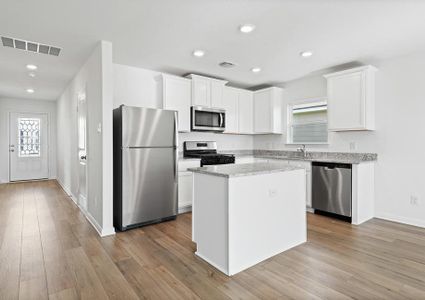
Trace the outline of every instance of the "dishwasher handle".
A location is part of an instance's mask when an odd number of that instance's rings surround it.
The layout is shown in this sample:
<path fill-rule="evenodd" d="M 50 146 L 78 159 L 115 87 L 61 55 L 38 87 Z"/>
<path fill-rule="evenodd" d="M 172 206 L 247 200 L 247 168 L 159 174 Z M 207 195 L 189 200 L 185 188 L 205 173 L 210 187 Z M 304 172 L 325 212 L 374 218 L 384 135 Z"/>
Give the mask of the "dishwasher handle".
<path fill-rule="evenodd" d="M 321 162 L 313 161 L 312 164 L 312 166 L 317 166 L 326 168 L 324 169 L 327 170 L 332 170 L 338 168 L 348 169 L 352 169 L 352 164 L 340 163 L 325 162 Z"/>

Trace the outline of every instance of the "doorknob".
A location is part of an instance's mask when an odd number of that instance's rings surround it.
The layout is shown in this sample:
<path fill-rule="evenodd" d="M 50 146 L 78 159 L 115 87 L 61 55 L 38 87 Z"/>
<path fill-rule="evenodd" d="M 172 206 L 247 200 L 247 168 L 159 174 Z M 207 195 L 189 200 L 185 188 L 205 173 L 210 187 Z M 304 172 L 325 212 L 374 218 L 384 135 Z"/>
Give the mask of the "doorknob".
<path fill-rule="evenodd" d="M 88 158 L 85 156 L 81 156 L 80 159 L 82 160 L 86 160 Z"/>
<path fill-rule="evenodd" d="M 10 152 L 14 152 L 14 149 L 10 149 Z"/>

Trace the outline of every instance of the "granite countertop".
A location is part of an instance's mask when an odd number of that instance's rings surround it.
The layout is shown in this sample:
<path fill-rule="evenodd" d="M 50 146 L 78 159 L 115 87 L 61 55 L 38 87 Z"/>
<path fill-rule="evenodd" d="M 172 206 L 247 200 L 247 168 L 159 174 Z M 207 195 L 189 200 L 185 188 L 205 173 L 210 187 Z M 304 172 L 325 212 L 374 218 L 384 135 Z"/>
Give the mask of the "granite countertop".
<path fill-rule="evenodd" d="M 295 151 L 261 150 L 254 150 L 254 157 L 274 159 L 291 160 L 311 161 L 324 162 L 336 163 L 357 164 L 365 162 L 376 161 L 377 159 L 377 153 L 363 153 L 341 152 L 307 152 L 305 157 L 299 152 Z"/>
<path fill-rule="evenodd" d="M 230 178 L 231 177 L 250 176 L 254 175 L 267 174 L 297 170 L 304 169 L 300 167 L 290 166 L 286 164 L 276 163 L 263 163 L 257 162 L 259 163 L 234 164 L 220 165 L 210 166 L 195 168 L 190 168 L 187 170 L 192 172 L 210 175 Z"/>

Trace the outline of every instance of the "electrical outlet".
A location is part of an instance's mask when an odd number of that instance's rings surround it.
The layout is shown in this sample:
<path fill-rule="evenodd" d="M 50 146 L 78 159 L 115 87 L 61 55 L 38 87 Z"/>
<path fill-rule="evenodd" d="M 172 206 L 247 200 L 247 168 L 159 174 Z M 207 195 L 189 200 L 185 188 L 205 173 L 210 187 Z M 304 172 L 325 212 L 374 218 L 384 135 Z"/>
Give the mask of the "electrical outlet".
<path fill-rule="evenodd" d="M 276 197 L 277 194 L 277 190 L 275 189 L 269 189 L 269 197 L 271 198 Z"/>
<path fill-rule="evenodd" d="M 418 197 L 414 195 L 411 195 L 410 198 L 410 204 L 416 206 L 420 204 L 419 201 Z"/>
<path fill-rule="evenodd" d="M 350 142 L 349 145 L 349 147 L 351 151 L 356 150 L 356 142 Z"/>

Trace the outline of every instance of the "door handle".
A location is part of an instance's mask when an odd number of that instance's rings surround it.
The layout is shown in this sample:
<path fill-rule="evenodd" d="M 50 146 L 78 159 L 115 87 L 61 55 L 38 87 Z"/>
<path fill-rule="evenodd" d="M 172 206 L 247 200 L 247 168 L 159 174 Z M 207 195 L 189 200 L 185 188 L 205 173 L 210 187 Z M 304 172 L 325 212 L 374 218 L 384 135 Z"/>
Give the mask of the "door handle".
<path fill-rule="evenodd" d="M 85 156 L 81 156 L 80 159 L 82 160 L 86 160 L 88 158 Z"/>
<path fill-rule="evenodd" d="M 14 152 L 14 149 L 11 149 L 8 151 L 13 152 Z"/>

